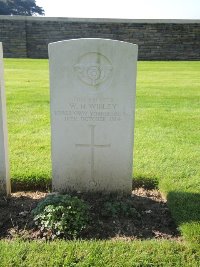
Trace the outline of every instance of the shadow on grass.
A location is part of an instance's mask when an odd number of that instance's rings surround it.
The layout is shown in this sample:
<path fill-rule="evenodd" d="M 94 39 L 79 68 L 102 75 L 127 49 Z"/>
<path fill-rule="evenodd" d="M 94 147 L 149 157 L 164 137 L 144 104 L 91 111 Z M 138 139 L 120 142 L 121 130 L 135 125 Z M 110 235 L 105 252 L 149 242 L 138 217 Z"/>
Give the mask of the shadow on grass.
<path fill-rule="evenodd" d="M 148 190 L 157 189 L 158 189 L 158 183 L 159 183 L 157 178 L 153 178 L 139 177 L 135 177 L 137 178 L 133 178 L 132 187 L 133 189 L 141 187 Z"/>
<path fill-rule="evenodd" d="M 167 198 L 168 204 L 173 214 L 173 216 L 176 220 L 177 224 L 179 225 L 183 223 L 196 222 L 200 223 L 200 194 L 194 193 L 174 191 L 173 191 L 168 193 Z"/>
<path fill-rule="evenodd" d="M 27 177 L 26 181 L 19 178 L 17 178 L 11 179 L 11 192 L 24 191 L 41 191 L 50 192 L 52 187 L 52 181 L 50 178 L 36 177 Z"/>
<path fill-rule="evenodd" d="M 41 191 L 50 192 L 52 188 L 52 181 L 50 178 L 36 177 L 27 177 L 26 181 L 19 178 L 15 178 L 11 180 L 11 190 L 12 192 L 23 191 Z M 157 178 L 153 178 L 137 177 L 138 178 L 133 178 L 132 187 L 133 189 L 141 187 L 148 190 L 157 189 L 158 189 L 158 180 Z"/>

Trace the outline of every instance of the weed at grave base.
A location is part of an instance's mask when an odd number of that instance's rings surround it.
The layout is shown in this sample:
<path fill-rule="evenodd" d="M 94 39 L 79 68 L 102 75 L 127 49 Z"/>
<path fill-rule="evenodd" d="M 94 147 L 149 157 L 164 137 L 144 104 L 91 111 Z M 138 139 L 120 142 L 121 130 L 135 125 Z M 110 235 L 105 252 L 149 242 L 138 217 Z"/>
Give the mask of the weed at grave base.
<path fill-rule="evenodd" d="M 161 238 L 173 239 L 178 237 L 178 233 L 174 224 L 170 218 L 170 214 L 166 206 L 165 202 L 160 193 L 155 190 L 150 191 L 146 191 L 142 188 L 133 191 L 133 196 L 106 195 L 98 194 L 85 194 L 77 193 L 73 195 L 63 195 L 55 194 L 47 196 L 45 200 L 41 201 L 33 211 L 34 219 L 39 230 L 37 239 L 44 238 L 50 240 L 58 238 L 71 239 L 77 238 L 86 239 L 123 239 L 123 238 L 132 240 L 136 239 Z"/>
<path fill-rule="evenodd" d="M 39 226 L 41 231 L 48 233 L 47 237 L 52 238 L 58 237 L 71 238 L 69 239 L 78 237 L 82 230 L 87 226 L 88 220 L 88 208 L 84 202 L 76 197 L 73 197 L 69 195 L 49 195 L 46 199 L 39 203 L 37 207 L 32 211 L 34 218 L 35 223 Z"/>

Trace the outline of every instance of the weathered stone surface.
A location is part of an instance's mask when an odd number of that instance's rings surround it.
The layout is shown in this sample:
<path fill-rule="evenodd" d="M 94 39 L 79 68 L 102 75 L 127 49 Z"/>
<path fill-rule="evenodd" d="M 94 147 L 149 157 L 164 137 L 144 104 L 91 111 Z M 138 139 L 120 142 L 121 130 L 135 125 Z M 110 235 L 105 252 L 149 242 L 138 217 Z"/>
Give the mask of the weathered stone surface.
<path fill-rule="evenodd" d="M 10 194 L 10 183 L 9 174 L 8 153 L 8 145 L 7 134 L 6 115 L 6 108 L 5 99 L 4 84 L 3 63 L 3 54 L 2 43 L 0 43 L 0 195 L 6 195 Z"/>
<path fill-rule="evenodd" d="M 58 191 L 77 191 L 114 192 L 131 193 L 132 185 L 133 143 L 133 137 L 135 101 L 136 68 L 137 54 L 137 45 L 113 40 L 95 39 L 79 39 L 75 40 L 65 41 L 49 44 L 50 74 L 51 101 L 52 145 L 53 183 L 53 190 Z"/>

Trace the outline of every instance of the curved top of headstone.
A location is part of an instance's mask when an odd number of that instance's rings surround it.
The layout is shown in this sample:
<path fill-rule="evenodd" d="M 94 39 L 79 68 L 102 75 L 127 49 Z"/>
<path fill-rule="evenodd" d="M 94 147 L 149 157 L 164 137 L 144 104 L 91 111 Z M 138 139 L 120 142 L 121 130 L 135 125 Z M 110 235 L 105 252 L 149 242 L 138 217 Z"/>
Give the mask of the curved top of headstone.
<path fill-rule="evenodd" d="M 50 43 L 48 44 L 52 46 L 53 45 L 59 44 L 67 42 L 89 42 L 87 41 L 96 42 L 111 42 L 120 44 L 121 43 L 123 45 L 132 45 L 130 46 L 134 45 L 137 46 L 137 44 L 135 44 L 128 42 L 119 40 L 102 38 L 74 38 L 76 39 L 72 39 L 62 40 Z"/>
<path fill-rule="evenodd" d="M 118 62 L 122 61 L 122 57 L 125 56 L 134 60 L 137 60 L 137 52 L 138 48 L 136 44 L 129 43 L 127 42 L 109 39 L 93 38 L 82 38 L 78 39 L 74 39 L 58 41 L 53 43 L 49 43 L 49 55 L 50 59 L 54 59 L 60 63 L 57 68 L 61 65 L 61 61 L 65 66 L 66 71 L 70 61 L 70 67 L 66 73 L 66 75 L 71 75 L 71 80 L 77 80 L 82 84 L 83 88 L 87 88 L 94 92 L 98 90 L 103 90 L 109 87 L 109 85 L 112 81 L 116 69 L 116 65 L 120 67 Z"/>

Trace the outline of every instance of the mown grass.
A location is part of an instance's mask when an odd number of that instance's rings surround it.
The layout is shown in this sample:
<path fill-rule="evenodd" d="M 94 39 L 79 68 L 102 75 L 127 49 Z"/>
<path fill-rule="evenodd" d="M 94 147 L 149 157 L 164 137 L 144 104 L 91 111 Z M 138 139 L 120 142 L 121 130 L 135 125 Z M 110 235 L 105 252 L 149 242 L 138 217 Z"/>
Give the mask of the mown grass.
<path fill-rule="evenodd" d="M 19 187 L 25 188 L 27 187 L 44 188 L 49 185 L 51 174 L 50 149 L 50 111 L 48 65 L 47 60 L 6 59 L 5 62 L 5 73 L 7 100 L 7 106 L 8 120 L 10 159 L 11 175 L 14 189 L 16 184 Z"/>
<path fill-rule="evenodd" d="M 133 173 L 134 179 L 137 183 L 157 184 L 161 191 L 166 195 L 171 212 L 184 238 L 194 246 L 200 243 L 200 156 L 200 74 L 200 62 L 139 62 L 138 67 L 135 133 L 134 160 L 134 169 Z M 48 188 L 51 180 L 50 141 L 50 122 L 48 72 L 48 60 L 15 59 L 5 59 L 5 73 L 7 96 L 10 160 L 13 188 L 34 188 Z M 107 243 L 112 252 L 106 247 L 105 243 L 92 242 L 88 243 L 67 243 L 66 246 L 79 246 L 79 251 L 84 251 L 84 245 L 87 251 L 85 255 L 92 259 L 95 245 L 104 254 L 108 250 L 107 254 L 102 256 L 102 262 L 111 253 L 111 260 L 105 266 L 126 266 L 121 264 L 122 252 L 118 246 L 127 246 L 133 253 L 131 260 L 138 257 L 138 265 L 130 263 L 128 266 L 199 266 L 194 264 L 195 254 L 185 245 L 176 243 L 151 241 L 153 242 L 119 243 Z M 30 254 L 29 247 L 39 254 L 34 243 L 21 243 L 17 245 Z M 159 258 L 163 263 L 168 256 L 175 260 L 173 264 L 158 265 L 154 264 Z M 116 260 L 118 254 L 119 265 L 111 265 L 112 260 Z M 100 266 L 100 264 L 93 265 L 88 262 L 78 266 Z M 43 244 L 43 249 L 49 246 L 50 252 L 54 245 L 47 245 Z M 6 243 L 1 243 L 2 248 L 6 249 Z M 59 243 L 61 247 L 65 248 L 65 243 Z M 131 254 L 124 252 L 128 259 Z M 185 258 L 187 264 L 183 264 Z"/>
<path fill-rule="evenodd" d="M 119 241 L 115 242 L 109 241 L 73 241 L 69 242 L 59 241 L 50 243 L 26 242 L 21 242 L 17 241 L 13 242 L 0 241 L 0 266 L 12 267 L 29 267 L 46 266 L 51 267 L 66 266 L 70 267 L 74 266 L 87 267 L 91 266 L 100 267 L 106 266 L 107 267 L 157 267 L 198 267 L 200 256 L 197 250 L 180 243 L 165 241 L 145 241 L 125 242 Z"/>
<path fill-rule="evenodd" d="M 139 62 L 137 90 L 137 105 L 135 135 L 134 172 L 135 179 L 149 180 L 150 179 L 158 181 L 160 190 L 166 194 L 172 214 L 185 238 L 200 244 L 200 74 L 200 62 Z"/>

